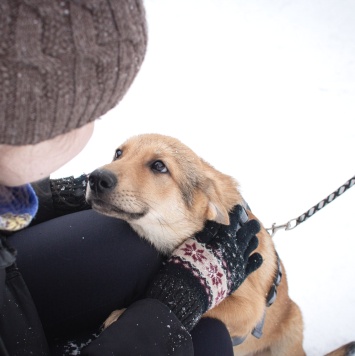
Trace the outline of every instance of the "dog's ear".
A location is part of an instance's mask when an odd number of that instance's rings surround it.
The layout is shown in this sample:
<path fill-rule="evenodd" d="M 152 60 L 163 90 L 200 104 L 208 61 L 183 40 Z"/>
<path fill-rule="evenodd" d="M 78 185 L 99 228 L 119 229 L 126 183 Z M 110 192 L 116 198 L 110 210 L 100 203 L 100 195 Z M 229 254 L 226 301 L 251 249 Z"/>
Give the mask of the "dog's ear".
<path fill-rule="evenodd" d="M 210 220 L 226 225 L 230 224 L 229 216 L 228 212 L 221 202 L 218 192 L 213 181 L 209 179 L 208 185 L 206 191 L 205 191 L 209 200 L 207 211 L 207 219 Z"/>
<path fill-rule="evenodd" d="M 203 180 L 202 188 L 209 201 L 206 215 L 206 219 L 214 221 L 226 225 L 230 224 L 229 216 L 228 212 L 240 201 L 243 201 L 238 189 L 238 183 L 231 177 L 220 172 L 201 158 Z"/>

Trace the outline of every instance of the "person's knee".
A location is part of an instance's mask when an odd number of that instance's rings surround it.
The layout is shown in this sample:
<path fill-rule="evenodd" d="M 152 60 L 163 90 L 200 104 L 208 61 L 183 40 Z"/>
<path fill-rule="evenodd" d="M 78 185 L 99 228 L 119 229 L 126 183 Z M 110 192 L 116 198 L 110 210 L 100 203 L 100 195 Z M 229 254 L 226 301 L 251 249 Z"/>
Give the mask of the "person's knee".
<path fill-rule="evenodd" d="M 233 348 L 230 336 L 228 331 L 225 325 L 220 321 L 216 319 L 208 318 L 202 318 L 196 326 L 191 332 L 194 348 L 194 352 L 195 356 L 221 356 L 219 355 L 228 356 L 233 356 Z"/>

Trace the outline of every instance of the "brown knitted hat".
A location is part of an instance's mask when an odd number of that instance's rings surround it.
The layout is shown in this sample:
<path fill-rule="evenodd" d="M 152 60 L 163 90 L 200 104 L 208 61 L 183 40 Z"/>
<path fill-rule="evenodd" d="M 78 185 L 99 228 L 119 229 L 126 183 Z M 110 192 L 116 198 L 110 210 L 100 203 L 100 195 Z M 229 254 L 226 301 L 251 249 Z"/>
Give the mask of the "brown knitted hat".
<path fill-rule="evenodd" d="M 144 9 L 141 0 L 1 0 L 0 5 L 0 144 L 22 145 L 33 144 L 46 140 L 80 127 L 102 115 L 116 105 L 126 92 L 138 71 L 145 55 L 147 38 Z"/>

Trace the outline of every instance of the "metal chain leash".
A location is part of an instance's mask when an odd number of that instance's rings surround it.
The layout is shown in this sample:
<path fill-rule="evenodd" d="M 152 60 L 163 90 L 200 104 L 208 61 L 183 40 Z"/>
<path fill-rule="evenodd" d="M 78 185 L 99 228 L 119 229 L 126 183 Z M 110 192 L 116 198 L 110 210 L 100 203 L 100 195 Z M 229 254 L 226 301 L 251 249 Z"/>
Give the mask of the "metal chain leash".
<path fill-rule="evenodd" d="M 300 224 L 305 221 L 334 200 L 341 195 L 350 188 L 355 185 L 355 176 L 354 176 L 336 190 L 306 212 L 298 217 L 299 218 L 292 219 L 285 224 L 277 225 L 274 223 L 271 228 L 266 229 L 272 237 L 275 235 L 277 231 L 282 230 L 288 231 L 293 229 Z"/>

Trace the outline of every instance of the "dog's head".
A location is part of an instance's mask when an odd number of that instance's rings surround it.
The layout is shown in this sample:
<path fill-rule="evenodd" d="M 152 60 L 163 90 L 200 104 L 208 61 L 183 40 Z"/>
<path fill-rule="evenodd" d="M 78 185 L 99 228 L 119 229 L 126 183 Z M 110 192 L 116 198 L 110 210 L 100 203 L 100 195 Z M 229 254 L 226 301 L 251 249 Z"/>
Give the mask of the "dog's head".
<path fill-rule="evenodd" d="M 138 233 L 156 246 L 159 251 L 166 253 L 170 252 L 183 241 L 201 229 L 206 220 L 211 220 L 228 225 L 229 221 L 228 212 L 235 204 L 242 201 L 238 191 L 236 182 L 230 177 L 220 173 L 196 155 L 193 151 L 176 139 L 166 136 L 155 134 L 147 134 L 134 137 L 130 139 L 117 149 L 112 162 L 96 170 L 90 175 L 87 193 L 87 199 L 95 210 L 106 215 L 126 220 Z"/>

